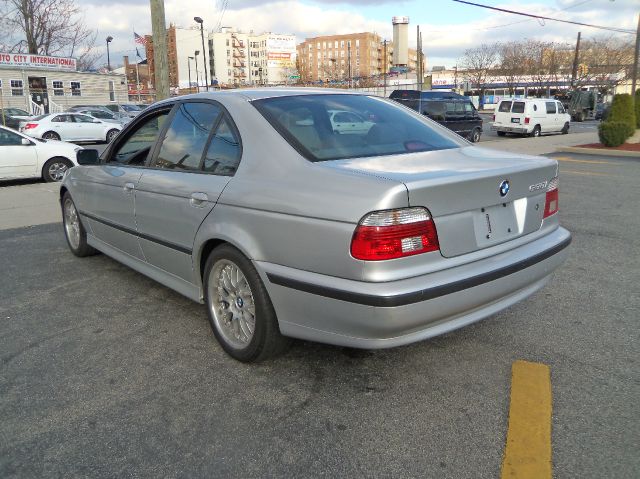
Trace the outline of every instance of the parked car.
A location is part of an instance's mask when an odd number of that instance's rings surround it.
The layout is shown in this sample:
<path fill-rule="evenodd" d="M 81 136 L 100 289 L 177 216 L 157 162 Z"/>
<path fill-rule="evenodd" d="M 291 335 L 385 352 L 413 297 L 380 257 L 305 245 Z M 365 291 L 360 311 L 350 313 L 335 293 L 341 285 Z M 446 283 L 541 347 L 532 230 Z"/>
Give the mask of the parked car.
<path fill-rule="evenodd" d="M 0 124 L 15 130 L 19 130 L 19 124 L 21 120 L 26 120 L 32 118 L 32 115 L 25 111 L 21 109 L 15 108 L 5 108 L 0 110 Z"/>
<path fill-rule="evenodd" d="M 73 112 L 84 114 L 103 121 L 107 123 L 113 123 L 122 126 L 126 125 L 131 119 L 127 117 L 117 116 L 109 110 L 100 108 L 78 108 Z"/>
<path fill-rule="evenodd" d="M 600 120 L 605 121 L 608 117 L 610 109 L 610 104 L 606 103 L 598 103 L 596 106 L 595 114 L 594 116 L 595 120 Z"/>
<path fill-rule="evenodd" d="M 111 111 L 111 112 L 116 113 L 124 117 L 131 119 L 138 115 L 142 110 L 138 105 L 132 104 L 108 104 L 103 106 Z"/>
<path fill-rule="evenodd" d="M 6 180 L 26 178 L 42 178 L 46 181 L 61 181 L 67 170 L 76 164 L 76 153 L 83 148 L 73 144 L 56 141 L 34 139 L 13 130 L 0 126 L 0 180 Z"/>
<path fill-rule="evenodd" d="M 40 116 L 28 121 L 20 122 L 20 131 L 32 137 L 53 140 L 78 141 L 104 141 L 109 142 L 113 140 L 123 127 L 119 124 L 108 122 L 77 113 L 54 113 Z"/>
<path fill-rule="evenodd" d="M 469 98 L 453 92 L 443 91 L 394 90 L 389 98 L 425 115 L 444 126 L 473 142 L 479 142 L 481 137 L 483 121 Z"/>
<path fill-rule="evenodd" d="M 350 111 L 334 110 L 329 110 L 329 117 L 334 132 L 342 134 L 354 134 L 363 135 L 367 133 L 374 123 L 365 119 L 359 115 Z M 312 125 L 314 121 L 310 118 Z"/>
<path fill-rule="evenodd" d="M 552 99 L 523 99 L 519 100 L 504 100 L 499 103 L 494 115 L 492 129 L 497 131 L 498 136 L 503 136 L 509 133 L 514 133 L 537 137 L 544 133 L 561 133 L 566 135 L 569 131 L 571 118 L 560 101 Z"/>
<path fill-rule="evenodd" d="M 100 156 L 95 149 L 78 152 L 79 167 L 71 169 L 60 189 L 65 236 L 72 252 L 79 257 L 102 252 L 198 302 L 205 303 L 215 336 L 228 354 L 241 361 L 259 361 L 282 350 L 290 337 L 360 348 L 385 348 L 411 343 L 462 327 L 498 312 L 538 291 L 565 259 L 572 235 L 558 224 L 558 164 L 556 160 L 477 148 L 438 124 L 386 98 L 321 89 L 288 89 L 282 88 L 205 93 L 159 101 L 131 122 Z M 345 135 L 333 131 L 329 117 L 334 110 L 351 112 L 374 123 L 368 131 Z"/>

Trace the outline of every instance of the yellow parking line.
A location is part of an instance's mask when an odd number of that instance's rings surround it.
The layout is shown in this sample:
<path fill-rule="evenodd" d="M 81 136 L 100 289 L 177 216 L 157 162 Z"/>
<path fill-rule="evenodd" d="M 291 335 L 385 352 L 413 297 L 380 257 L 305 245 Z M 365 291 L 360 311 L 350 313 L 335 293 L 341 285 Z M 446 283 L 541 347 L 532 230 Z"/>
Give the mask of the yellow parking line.
<path fill-rule="evenodd" d="M 513 478 L 524 479 L 543 479 L 552 478 L 551 426 L 552 398 L 549 366 L 544 364 L 521 361 L 515 361 L 512 366 L 512 375 L 511 398 L 507 439 L 502 467 L 501 479 Z"/>
<path fill-rule="evenodd" d="M 558 156 L 553 158 L 560 161 L 571 162 L 579 163 L 596 164 L 611 164 L 616 165 L 620 163 L 615 162 L 596 160 L 582 160 L 574 159 L 566 157 L 560 157 Z"/>
<path fill-rule="evenodd" d="M 590 172 L 571 170 L 569 170 L 563 169 L 559 172 L 564 173 L 575 174 L 579 175 L 592 176 L 612 176 L 612 175 L 604 173 Z"/>

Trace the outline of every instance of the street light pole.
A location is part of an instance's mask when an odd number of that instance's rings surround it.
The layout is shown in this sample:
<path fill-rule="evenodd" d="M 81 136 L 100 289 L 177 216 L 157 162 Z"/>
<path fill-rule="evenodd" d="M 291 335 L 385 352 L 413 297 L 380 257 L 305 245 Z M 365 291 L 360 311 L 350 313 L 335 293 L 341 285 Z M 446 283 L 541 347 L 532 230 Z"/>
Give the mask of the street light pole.
<path fill-rule="evenodd" d="M 204 37 L 203 22 L 203 18 L 195 16 L 194 21 L 200 24 L 200 28 L 202 43 L 203 62 L 206 88 L 206 91 L 209 91 L 209 87 L 208 76 L 207 70 L 208 70 L 206 62 L 207 61 L 205 43 Z"/>
<path fill-rule="evenodd" d="M 189 56 L 188 59 L 188 73 L 189 89 L 189 93 L 191 93 L 192 85 L 191 76 L 190 61 L 194 59 L 194 57 Z"/>
<path fill-rule="evenodd" d="M 194 60 L 196 71 L 196 77 L 197 91 L 199 94 L 200 90 L 199 79 L 198 75 L 197 58 L 198 54 L 199 56 L 200 51 L 196 50 L 194 53 Z"/>
<path fill-rule="evenodd" d="M 108 69 L 109 73 L 111 71 L 110 58 L 110 54 L 109 45 L 113 38 L 112 36 L 108 36 L 106 39 L 107 54 L 108 64 Z"/>

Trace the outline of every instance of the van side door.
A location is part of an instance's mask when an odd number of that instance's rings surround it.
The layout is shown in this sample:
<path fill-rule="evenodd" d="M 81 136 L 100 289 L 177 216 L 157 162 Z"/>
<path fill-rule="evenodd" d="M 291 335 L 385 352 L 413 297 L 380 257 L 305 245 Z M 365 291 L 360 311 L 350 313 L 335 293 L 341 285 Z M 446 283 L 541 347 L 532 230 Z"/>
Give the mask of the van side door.
<path fill-rule="evenodd" d="M 547 126 L 543 128 L 543 130 L 550 131 L 560 131 L 561 127 L 562 126 L 558 126 L 559 122 L 557 113 L 556 102 L 554 101 L 546 101 L 545 104 L 546 108 L 546 112 L 545 123 Z"/>

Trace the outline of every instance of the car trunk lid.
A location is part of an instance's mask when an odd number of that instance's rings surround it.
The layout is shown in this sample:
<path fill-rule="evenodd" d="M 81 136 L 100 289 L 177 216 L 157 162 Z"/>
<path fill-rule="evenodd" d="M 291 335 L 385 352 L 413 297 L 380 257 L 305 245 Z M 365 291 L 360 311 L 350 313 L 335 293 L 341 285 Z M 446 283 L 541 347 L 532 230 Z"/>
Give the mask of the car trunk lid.
<path fill-rule="evenodd" d="M 436 225 L 442 255 L 446 257 L 456 256 L 509 241 L 539 229 L 542 223 L 547 185 L 557 175 L 557 164 L 555 160 L 537 157 L 523 156 L 475 147 L 462 148 L 384 157 L 332 161 L 334 167 L 352 169 L 403 182 L 408 190 L 408 206 L 423 206 L 429 209 Z"/>

